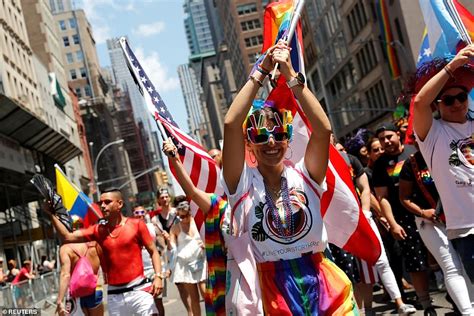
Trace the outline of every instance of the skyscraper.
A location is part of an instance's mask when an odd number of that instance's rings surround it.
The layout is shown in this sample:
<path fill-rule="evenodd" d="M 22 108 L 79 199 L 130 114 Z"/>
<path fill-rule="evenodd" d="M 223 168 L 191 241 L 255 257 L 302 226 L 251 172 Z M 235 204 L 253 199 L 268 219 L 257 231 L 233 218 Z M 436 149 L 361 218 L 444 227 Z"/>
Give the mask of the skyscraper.
<path fill-rule="evenodd" d="M 202 90 L 197 82 L 194 71 L 188 64 L 183 64 L 178 67 L 178 74 L 188 116 L 188 125 L 190 133 L 200 143 L 206 147 L 211 147 L 209 141 L 209 137 L 206 125 L 205 115 L 203 112 L 203 105 L 201 99 Z"/>
<path fill-rule="evenodd" d="M 147 167 L 161 163 L 161 151 L 157 144 L 154 141 L 152 134 L 154 130 L 152 126 L 156 124 L 152 119 L 151 115 L 147 110 L 144 103 L 144 99 L 130 74 L 123 52 L 119 43 L 119 38 L 111 38 L 106 41 L 111 63 L 111 68 L 114 80 L 116 84 L 122 91 L 126 92 L 129 96 L 133 111 L 134 119 L 137 125 L 143 127 L 142 135 L 144 136 L 143 147 Z"/>

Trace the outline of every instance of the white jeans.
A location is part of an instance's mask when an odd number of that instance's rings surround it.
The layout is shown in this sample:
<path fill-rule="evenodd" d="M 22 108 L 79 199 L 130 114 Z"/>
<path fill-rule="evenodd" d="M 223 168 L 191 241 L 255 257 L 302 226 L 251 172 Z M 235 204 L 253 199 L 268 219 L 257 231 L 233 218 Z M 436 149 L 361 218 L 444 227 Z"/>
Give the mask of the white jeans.
<path fill-rule="evenodd" d="M 150 293 L 140 290 L 133 291 L 127 292 L 120 294 L 109 294 L 107 302 L 108 306 L 108 312 L 110 316 L 130 315 L 134 315 L 147 316 L 154 314 L 158 314 L 153 297 Z"/>
<path fill-rule="evenodd" d="M 442 224 L 436 223 L 416 217 L 416 224 L 420 235 L 427 248 L 433 256 L 441 268 L 444 274 L 446 288 L 451 297 L 460 311 L 464 315 L 474 315 L 474 310 L 471 305 L 466 281 L 462 273 L 462 266 L 459 258 L 451 243 L 447 238 L 446 228 Z"/>
<path fill-rule="evenodd" d="M 392 300 L 399 298 L 401 298 L 401 294 L 397 284 L 396 279 L 392 270 L 390 266 L 378 228 L 375 222 L 372 217 L 372 213 L 369 211 L 364 211 L 364 215 L 365 215 L 370 225 L 377 237 L 381 245 L 381 254 L 375 265 L 380 278 L 387 292 L 390 296 Z"/>

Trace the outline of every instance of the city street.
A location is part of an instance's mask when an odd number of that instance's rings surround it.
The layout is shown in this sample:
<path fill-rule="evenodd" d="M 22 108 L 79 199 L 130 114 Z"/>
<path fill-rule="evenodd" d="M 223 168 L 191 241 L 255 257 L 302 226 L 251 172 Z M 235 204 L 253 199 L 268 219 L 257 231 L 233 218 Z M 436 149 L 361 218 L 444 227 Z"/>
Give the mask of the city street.
<path fill-rule="evenodd" d="M 168 294 L 166 298 L 164 298 L 164 304 L 166 315 L 171 316 L 175 316 L 186 315 L 186 311 L 179 297 L 178 290 L 174 284 L 168 284 Z M 442 315 L 454 316 L 453 310 L 451 305 L 445 298 L 447 292 L 441 291 L 432 291 L 431 294 L 433 299 L 433 303 L 439 316 Z M 374 292 L 374 310 L 377 315 L 393 315 L 398 314 L 395 310 L 395 305 L 393 304 L 381 301 L 383 295 L 382 291 Z M 54 315 L 54 307 L 50 307 L 42 311 L 42 315 Z M 202 315 L 205 315 L 205 309 L 204 302 L 201 302 Z M 423 311 L 419 310 L 413 315 L 418 316 L 423 316 Z M 407 293 L 409 297 L 414 298 L 414 292 L 412 291 Z"/>

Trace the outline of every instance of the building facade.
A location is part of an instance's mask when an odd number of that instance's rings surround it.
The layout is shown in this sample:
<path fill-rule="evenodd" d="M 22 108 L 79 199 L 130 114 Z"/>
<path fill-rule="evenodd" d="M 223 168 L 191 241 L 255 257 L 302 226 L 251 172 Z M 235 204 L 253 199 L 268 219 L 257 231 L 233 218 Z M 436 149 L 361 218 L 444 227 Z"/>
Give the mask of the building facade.
<path fill-rule="evenodd" d="M 7 259 L 14 259 L 20 262 L 30 257 L 38 259 L 39 253 L 51 255 L 55 249 L 51 243 L 42 243 L 42 248 L 35 248 L 35 242 L 41 240 L 52 240 L 53 235 L 49 219 L 42 213 L 39 202 L 43 199 L 29 181 L 35 173 L 41 173 L 50 179 L 54 179 L 54 163 L 63 165 L 81 153 L 76 125 L 71 116 L 64 112 L 51 92 L 50 87 L 49 64 L 43 64 L 44 56 L 37 56 L 29 39 L 25 14 L 21 1 L 5 1 L 0 3 L 0 22 L 2 26 L 0 41 L 0 53 L 3 57 L 0 67 L 0 234 L 0 253 Z M 60 87 L 63 96 L 68 92 Z M 54 116 L 49 116 L 51 109 Z M 45 7 L 42 3 L 40 10 Z"/>

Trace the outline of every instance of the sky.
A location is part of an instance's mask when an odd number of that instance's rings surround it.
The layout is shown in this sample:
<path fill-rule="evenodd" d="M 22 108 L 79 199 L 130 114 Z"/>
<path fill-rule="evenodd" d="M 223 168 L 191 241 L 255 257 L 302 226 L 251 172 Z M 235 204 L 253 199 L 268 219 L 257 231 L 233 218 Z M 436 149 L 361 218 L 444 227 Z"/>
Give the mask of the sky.
<path fill-rule="evenodd" d="M 75 0 L 74 4 L 76 9 L 83 9 L 92 26 L 101 67 L 110 66 L 110 61 L 105 40 L 113 37 L 128 36 L 129 44 L 175 119 L 178 124 L 183 130 L 188 131 L 186 111 L 177 72 L 177 67 L 188 62 L 189 50 L 185 36 L 183 0 Z"/>

